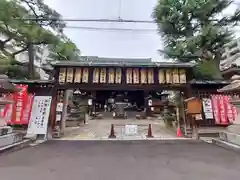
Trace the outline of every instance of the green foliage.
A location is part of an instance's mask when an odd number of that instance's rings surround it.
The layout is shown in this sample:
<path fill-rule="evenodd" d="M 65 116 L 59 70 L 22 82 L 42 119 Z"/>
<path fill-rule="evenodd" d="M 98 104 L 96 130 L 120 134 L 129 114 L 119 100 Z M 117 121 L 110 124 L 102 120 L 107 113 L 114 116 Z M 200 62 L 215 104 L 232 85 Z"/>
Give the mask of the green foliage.
<path fill-rule="evenodd" d="M 232 12 L 232 15 L 221 17 L 218 16 L 233 2 L 229 0 L 159 0 L 157 5 L 154 10 L 153 16 L 159 27 L 159 32 L 162 36 L 165 43 L 165 48 L 161 52 L 165 53 L 167 57 L 180 61 L 186 62 L 193 61 L 199 62 L 208 60 L 214 62 L 212 67 L 216 68 L 216 64 L 219 64 L 221 51 L 222 51 L 223 45 L 232 40 L 233 36 L 231 29 L 239 23 L 240 19 L 240 11 Z M 198 67 L 197 69 L 202 71 L 207 69 Z M 220 75 L 218 71 L 216 75 Z M 200 66 L 204 66 L 201 63 Z"/>
<path fill-rule="evenodd" d="M 67 38 L 63 38 L 65 39 L 61 40 L 56 44 L 51 46 L 50 49 L 51 52 L 53 52 L 49 54 L 50 59 L 62 61 L 63 60 L 78 60 L 80 55 L 80 51 L 72 41 Z"/>
<path fill-rule="evenodd" d="M 13 59 L 14 61 L 16 55 L 25 51 L 29 50 L 29 44 L 34 45 L 40 45 L 45 44 L 50 45 L 55 48 L 53 48 L 54 54 L 59 54 L 66 59 L 68 57 L 73 54 L 76 55 L 80 52 L 75 45 L 69 40 L 66 42 L 64 38 L 63 40 L 61 35 L 65 24 L 61 19 L 61 15 L 49 7 L 41 0 L 0 0 L 0 33 L 7 38 L 4 39 L 0 38 L 0 54 L 2 54 L 1 62 L 3 58 L 9 60 L 0 63 L 6 64 L 0 67 L 0 72 L 7 72 L 10 76 L 17 77 L 23 75 L 23 77 L 27 77 L 25 72 L 29 72 L 26 67 L 22 67 L 19 63 L 13 65 L 9 59 Z M 9 47 L 14 47 L 14 50 L 9 50 Z M 29 61 L 30 64 L 34 62 Z"/>

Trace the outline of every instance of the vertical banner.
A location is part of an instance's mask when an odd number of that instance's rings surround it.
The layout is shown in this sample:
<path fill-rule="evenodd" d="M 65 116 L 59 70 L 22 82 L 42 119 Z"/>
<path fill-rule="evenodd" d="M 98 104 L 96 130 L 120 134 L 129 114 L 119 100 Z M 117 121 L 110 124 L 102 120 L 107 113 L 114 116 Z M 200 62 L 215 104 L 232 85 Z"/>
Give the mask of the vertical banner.
<path fill-rule="evenodd" d="M 81 83 L 82 73 L 82 69 L 80 68 L 76 68 L 75 71 L 74 82 L 77 83 Z"/>
<path fill-rule="evenodd" d="M 66 82 L 68 83 L 72 83 L 73 81 L 73 68 L 67 68 L 67 77 Z"/>
<path fill-rule="evenodd" d="M 171 84 L 172 82 L 172 70 L 171 69 L 167 69 L 166 72 L 166 82 L 167 84 Z"/>
<path fill-rule="evenodd" d="M 219 106 L 220 114 L 221 124 L 229 124 L 227 117 L 227 114 L 224 103 L 224 97 L 221 95 L 220 94 L 218 99 L 219 101 Z"/>
<path fill-rule="evenodd" d="M 180 69 L 179 72 L 179 80 L 181 84 L 187 83 L 186 82 L 186 73 L 185 69 Z"/>
<path fill-rule="evenodd" d="M 94 68 L 93 71 L 93 83 L 99 83 L 99 68 Z"/>
<path fill-rule="evenodd" d="M 100 83 L 106 83 L 106 74 L 107 76 L 106 68 L 101 68 L 100 71 Z"/>
<path fill-rule="evenodd" d="M 132 84 L 132 78 L 133 76 L 132 75 L 133 71 L 132 73 L 132 68 L 127 68 L 126 73 L 126 83 L 128 84 Z"/>
<path fill-rule="evenodd" d="M 158 78 L 159 84 L 164 84 L 165 82 L 165 74 L 164 69 L 159 69 L 158 74 Z"/>
<path fill-rule="evenodd" d="M 153 68 L 149 68 L 147 72 L 148 80 L 148 84 L 154 84 L 154 69 Z"/>
<path fill-rule="evenodd" d="M 122 72 L 121 68 L 117 68 L 116 71 L 116 77 L 115 75 L 116 80 L 115 78 L 115 83 L 120 84 L 121 84 L 122 80 Z"/>
<path fill-rule="evenodd" d="M 141 80 L 141 84 L 147 84 L 147 72 L 145 68 L 141 68 L 140 72 Z"/>
<path fill-rule="evenodd" d="M 219 111 L 218 99 L 217 95 L 212 95 L 211 97 L 213 112 L 216 125 L 217 124 L 221 124 L 220 116 Z"/>
<path fill-rule="evenodd" d="M 59 82 L 60 84 L 65 83 L 66 73 L 66 68 L 60 68 L 59 75 Z"/>
<path fill-rule="evenodd" d="M 34 97 L 33 94 L 28 94 L 27 100 L 27 104 L 24 109 L 23 111 L 23 113 L 24 111 L 23 116 L 21 120 L 22 124 L 28 124 L 29 122 L 31 112 L 33 100 Z"/>
<path fill-rule="evenodd" d="M 179 84 L 180 80 L 179 79 L 179 73 L 177 68 L 175 68 L 175 70 L 174 68 L 172 72 L 173 78 L 173 83 L 175 84 Z"/>
<path fill-rule="evenodd" d="M 224 100 L 224 103 L 226 111 L 227 116 L 229 123 L 232 123 L 234 119 L 233 114 L 232 106 L 229 101 L 230 100 L 230 96 L 223 96 Z"/>
<path fill-rule="evenodd" d="M 211 99 L 207 98 L 204 98 L 202 99 L 203 111 L 206 119 L 213 119 L 213 111 Z"/>
<path fill-rule="evenodd" d="M 135 84 L 139 84 L 139 77 L 140 79 L 139 70 L 138 68 L 134 68 L 133 71 L 133 83 Z"/>
<path fill-rule="evenodd" d="M 27 103 L 27 86 L 21 85 L 17 85 L 16 88 L 20 90 L 19 91 L 14 93 L 13 97 L 14 101 L 12 115 L 11 124 L 24 124 L 26 123 L 22 122 L 23 115 L 23 111 Z"/>
<path fill-rule="evenodd" d="M 109 68 L 108 73 L 108 83 L 110 84 L 114 84 L 115 73 L 115 69 L 113 68 Z"/>
<path fill-rule="evenodd" d="M 1 113 L 1 117 L 4 119 L 7 124 L 11 124 L 11 118 L 13 110 L 13 104 L 6 104 L 6 106 L 2 109 Z M 10 101 L 13 101 L 13 94 L 8 94 L 5 98 Z"/>
<path fill-rule="evenodd" d="M 89 75 L 89 69 L 87 68 L 83 68 L 82 81 L 84 83 L 88 83 Z"/>

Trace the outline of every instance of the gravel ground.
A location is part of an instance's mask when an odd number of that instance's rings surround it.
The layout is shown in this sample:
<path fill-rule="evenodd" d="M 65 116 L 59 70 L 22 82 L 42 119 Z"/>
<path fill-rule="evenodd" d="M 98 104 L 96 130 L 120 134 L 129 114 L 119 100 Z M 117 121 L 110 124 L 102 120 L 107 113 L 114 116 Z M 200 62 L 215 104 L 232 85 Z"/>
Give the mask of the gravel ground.
<path fill-rule="evenodd" d="M 48 141 L 42 144 L 18 151 L 14 152 L 1 154 L 0 159 L 0 179 L 3 180 L 126 180 L 161 180 L 205 180 L 239 180 L 240 174 L 240 157 L 238 153 L 231 151 L 209 144 L 201 142 L 187 141 L 180 140 L 176 141 L 156 141 L 151 141 Z"/>

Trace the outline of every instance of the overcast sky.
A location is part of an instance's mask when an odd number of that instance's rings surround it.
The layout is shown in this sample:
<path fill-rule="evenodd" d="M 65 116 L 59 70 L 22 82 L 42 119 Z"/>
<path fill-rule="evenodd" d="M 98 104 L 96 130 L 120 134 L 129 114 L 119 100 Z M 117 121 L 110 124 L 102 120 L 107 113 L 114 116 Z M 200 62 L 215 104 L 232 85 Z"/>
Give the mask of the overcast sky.
<path fill-rule="evenodd" d="M 157 28 L 155 24 L 129 23 L 107 23 L 85 22 L 68 22 L 68 26 L 94 27 L 135 29 L 150 29 L 147 31 L 123 31 L 103 30 L 71 29 L 73 28 L 66 29 L 65 34 L 75 42 L 81 51 L 82 55 L 93 56 L 109 57 L 132 58 L 147 58 L 151 57 L 153 60 L 162 61 L 164 57 L 160 57 L 157 50 L 162 48 L 162 45 L 160 37 L 155 30 Z M 78 19 L 94 19 L 98 18 L 109 19 L 117 19 L 119 15 L 122 19 L 141 20 L 152 20 L 151 16 L 153 8 L 156 4 L 157 0 L 68 0 L 44 0 L 48 5 L 60 13 L 65 18 Z M 230 8 L 228 11 L 229 12 L 236 8 L 236 4 L 235 7 Z M 119 8 L 119 2 L 121 1 L 121 8 Z M 235 0 L 239 2 L 240 0 Z"/>

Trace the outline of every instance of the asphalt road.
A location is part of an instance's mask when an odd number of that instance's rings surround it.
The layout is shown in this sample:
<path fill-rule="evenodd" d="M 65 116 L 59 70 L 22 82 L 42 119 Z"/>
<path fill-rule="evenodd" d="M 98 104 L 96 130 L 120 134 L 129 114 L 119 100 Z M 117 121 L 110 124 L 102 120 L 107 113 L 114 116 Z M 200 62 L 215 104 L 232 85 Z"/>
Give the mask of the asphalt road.
<path fill-rule="evenodd" d="M 1 154 L 0 159 L 0 179 L 3 180 L 162 180 L 225 180 L 239 180 L 240 176 L 240 154 L 210 144 L 181 141 L 172 142 L 158 141 L 68 141 L 49 141 L 43 144 L 14 152 Z"/>

